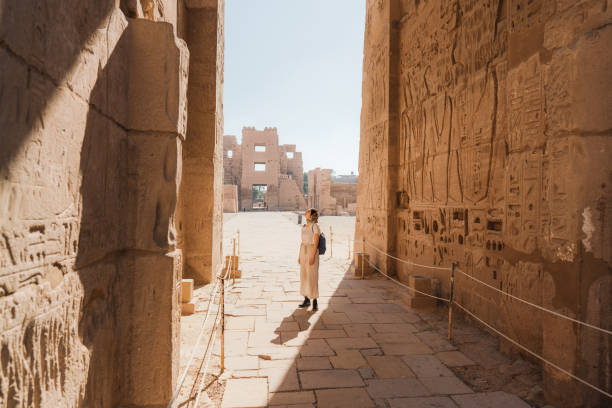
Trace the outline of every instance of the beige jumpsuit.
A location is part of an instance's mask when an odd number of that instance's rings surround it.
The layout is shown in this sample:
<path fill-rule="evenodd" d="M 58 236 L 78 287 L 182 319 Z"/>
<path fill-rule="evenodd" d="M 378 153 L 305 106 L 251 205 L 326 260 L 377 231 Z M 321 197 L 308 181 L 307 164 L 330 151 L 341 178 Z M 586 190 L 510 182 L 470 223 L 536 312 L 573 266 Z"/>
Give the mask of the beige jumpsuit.
<path fill-rule="evenodd" d="M 317 299 L 319 295 L 318 290 L 319 253 L 317 249 L 313 248 L 314 244 L 315 234 L 320 234 L 320 229 L 317 223 L 307 223 L 303 228 L 302 226 L 301 237 L 302 243 L 300 253 L 300 294 L 311 299 Z M 310 255 L 314 249 L 315 251 L 315 257 L 313 266 L 309 264 Z"/>

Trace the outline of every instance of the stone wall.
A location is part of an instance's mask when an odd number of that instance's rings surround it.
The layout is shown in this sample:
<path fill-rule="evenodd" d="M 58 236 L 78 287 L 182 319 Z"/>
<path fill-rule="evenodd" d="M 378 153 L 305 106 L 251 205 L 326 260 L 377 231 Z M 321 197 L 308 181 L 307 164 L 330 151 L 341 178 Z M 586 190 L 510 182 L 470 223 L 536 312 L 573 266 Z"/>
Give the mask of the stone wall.
<path fill-rule="evenodd" d="M 330 187 L 330 195 L 335 198 L 338 210 L 336 215 L 355 215 L 354 210 L 351 213 L 350 208 L 350 204 L 355 204 L 357 200 L 357 183 L 349 183 L 335 182 L 332 180 Z"/>
<path fill-rule="evenodd" d="M 447 266 L 454 262 L 467 273 L 501 290 L 566 315 L 609 329 L 612 324 L 610 308 L 612 247 L 612 163 L 609 159 L 612 151 L 612 47 L 612 8 L 609 1 L 489 0 L 453 1 L 367 0 L 356 241 L 365 235 L 369 243 L 398 257 L 423 264 Z M 487 287 L 476 285 L 459 274 L 456 281 L 456 299 L 482 318 L 537 353 L 603 389 L 611 389 L 609 337 L 501 296 Z M 558 405 L 571 407 L 603 405 L 604 397 L 543 364 L 547 396 Z M 448 272 L 437 273 L 393 262 L 370 249 L 370 257 L 379 267 L 404 279 L 411 274 L 434 276 L 442 281 L 442 295 L 448 296 Z"/>
<path fill-rule="evenodd" d="M 224 185 L 223 196 L 223 213 L 234 213 L 238 212 L 238 190 L 236 185 Z"/>
<path fill-rule="evenodd" d="M 235 136 L 225 135 L 223 145 L 223 161 L 225 184 L 235 184 L 239 186 L 239 209 L 244 210 L 251 210 L 253 206 L 253 189 L 255 185 L 266 186 L 265 203 L 269 210 L 304 210 L 306 204 L 303 194 L 303 174 L 302 153 L 296 151 L 296 145 L 279 145 L 279 136 L 276 127 L 267 127 L 262 130 L 258 130 L 254 127 L 244 127 L 242 131 L 242 143 L 238 144 Z M 265 165 L 265 170 L 255 170 L 256 165 Z"/>
<path fill-rule="evenodd" d="M 337 210 L 336 205 L 336 200 L 332 197 L 330 191 L 332 169 L 323 169 L 317 168 L 308 172 L 308 207 L 317 209 L 320 215 L 335 215 Z"/>
<path fill-rule="evenodd" d="M 134 407 L 165 406 L 169 400 L 178 374 L 180 303 L 175 289 L 181 278 L 182 252 L 177 237 L 175 212 L 183 165 L 182 154 L 186 132 L 186 101 L 189 52 L 185 43 L 174 34 L 186 25 L 177 15 L 184 3 L 157 0 L 154 14 L 145 14 L 149 1 L 75 0 L 48 2 L 7 0 L 0 4 L 0 127 L 0 275 L 0 405 L 26 407 Z"/>

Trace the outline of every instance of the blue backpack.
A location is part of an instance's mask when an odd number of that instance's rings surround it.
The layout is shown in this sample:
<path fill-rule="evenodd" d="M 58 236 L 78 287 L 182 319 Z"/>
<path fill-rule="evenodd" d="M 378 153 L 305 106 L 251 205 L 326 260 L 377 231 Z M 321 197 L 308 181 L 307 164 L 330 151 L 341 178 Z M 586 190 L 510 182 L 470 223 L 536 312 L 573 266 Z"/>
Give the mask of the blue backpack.
<path fill-rule="evenodd" d="M 321 255 L 325 254 L 326 250 L 326 239 L 324 233 L 321 232 L 320 235 L 317 248 L 320 255 Z"/>

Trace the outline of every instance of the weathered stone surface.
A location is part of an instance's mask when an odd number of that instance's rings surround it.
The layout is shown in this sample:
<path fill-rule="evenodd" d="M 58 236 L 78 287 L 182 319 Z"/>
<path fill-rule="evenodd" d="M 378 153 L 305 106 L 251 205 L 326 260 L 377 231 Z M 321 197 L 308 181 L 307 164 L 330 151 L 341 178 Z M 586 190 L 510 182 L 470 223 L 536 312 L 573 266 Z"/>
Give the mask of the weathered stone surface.
<path fill-rule="evenodd" d="M 338 352 L 336 356 L 328 357 L 334 368 L 339 369 L 356 369 L 367 366 L 366 361 L 358 350 L 344 350 Z"/>
<path fill-rule="evenodd" d="M 557 3 L 544 0 L 470 1 L 432 1 L 368 0 L 364 48 L 358 200 L 355 251 L 361 251 L 362 236 L 369 242 L 365 250 L 382 271 L 397 275 L 405 283 L 416 275 L 440 281 L 440 295 L 449 298 L 449 270 L 420 268 L 411 263 L 447 268 L 456 263 L 454 300 L 526 347 L 584 378 L 596 378 L 597 386 L 609 390 L 610 381 L 598 375 L 610 365 L 610 343 L 595 333 L 587 346 L 572 323 L 539 312 L 468 279 L 465 273 L 505 292 L 566 315 L 608 328 L 612 254 L 612 223 L 604 215 L 612 199 L 610 175 L 612 83 L 611 69 L 612 12 L 594 1 Z M 552 369 L 546 369 L 546 391 L 556 405 L 576 407 L 604 403 L 601 396 Z M 435 352 L 453 350 L 449 344 L 422 339 Z M 374 247 L 408 263 L 381 258 Z M 604 351 L 594 344 L 606 344 Z"/>
<path fill-rule="evenodd" d="M 449 394 L 461 394 L 472 393 L 472 390 L 460 380 L 456 377 L 444 376 L 446 377 L 419 377 L 419 379 L 432 394 L 440 395 Z"/>
<path fill-rule="evenodd" d="M 397 398 L 389 400 L 389 404 L 391 408 L 456 408 L 457 406 L 450 398 L 446 397 L 417 397 L 415 398 Z"/>
<path fill-rule="evenodd" d="M 308 371 L 298 372 L 303 389 L 317 389 L 334 388 L 357 387 L 363 387 L 364 384 L 358 372 L 354 370 L 336 369 L 330 370 Z"/>
<path fill-rule="evenodd" d="M 475 365 L 476 363 L 467 357 L 462 353 L 458 351 L 445 351 L 434 354 L 438 359 L 448 367 L 459 367 L 464 366 Z"/>
<path fill-rule="evenodd" d="M 273 392 L 269 394 L 269 403 L 271 406 L 278 405 L 287 405 L 302 404 L 315 403 L 315 396 L 313 391 L 301 391 L 299 392 Z"/>
<path fill-rule="evenodd" d="M 445 366 L 433 355 L 412 355 L 403 357 L 402 360 L 410 367 L 417 377 L 438 377 L 442 376 L 449 377 L 454 377 L 454 373 Z"/>
<path fill-rule="evenodd" d="M 416 397 L 429 395 L 430 393 L 417 379 L 403 379 L 379 379 L 367 380 L 367 392 L 373 399 L 383 398 Z"/>
<path fill-rule="evenodd" d="M 381 379 L 396 378 L 415 378 L 415 375 L 407 365 L 402 362 L 402 360 L 395 356 L 367 356 L 366 358 L 369 364 L 376 373 L 377 377 Z"/>
<path fill-rule="evenodd" d="M 302 357 L 297 360 L 297 367 L 299 371 L 308 370 L 332 369 L 332 367 L 328 357 Z"/>
<path fill-rule="evenodd" d="M 320 390 L 316 390 L 317 400 L 317 406 L 323 408 L 367 408 L 374 407 L 374 404 L 364 389 L 360 388 L 348 388 L 346 389 Z"/>
<path fill-rule="evenodd" d="M 499 391 L 500 392 L 480 393 L 465 395 L 461 395 L 453 396 L 452 399 L 462 408 L 493 408 L 497 407 L 518 408 L 526 408 L 530 406 L 515 395 L 514 395 Z"/>
<path fill-rule="evenodd" d="M 268 403 L 268 386 L 266 378 L 253 378 L 251 379 L 231 379 L 227 380 L 222 402 L 221 406 L 224 408 L 234 408 L 243 407 L 247 408 L 267 407 Z"/>

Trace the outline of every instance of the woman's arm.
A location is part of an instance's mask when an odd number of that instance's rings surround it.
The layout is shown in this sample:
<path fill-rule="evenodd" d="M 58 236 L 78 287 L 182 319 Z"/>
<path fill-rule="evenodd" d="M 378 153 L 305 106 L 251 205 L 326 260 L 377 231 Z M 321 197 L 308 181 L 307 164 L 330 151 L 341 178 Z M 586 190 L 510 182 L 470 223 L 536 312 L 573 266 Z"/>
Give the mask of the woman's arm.
<path fill-rule="evenodd" d="M 314 264 L 315 255 L 318 250 L 318 246 L 319 238 L 320 234 L 315 234 L 314 237 L 314 242 L 312 254 L 310 255 L 309 264 L 312 265 Z"/>
<path fill-rule="evenodd" d="M 301 242 L 298 255 L 298 264 L 300 264 L 300 257 L 302 250 L 302 245 L 303 245 Z"/>

